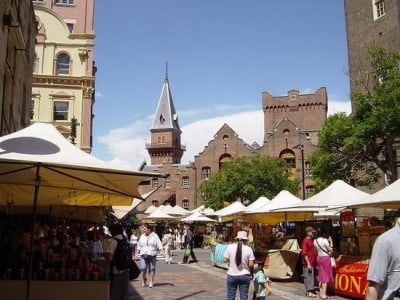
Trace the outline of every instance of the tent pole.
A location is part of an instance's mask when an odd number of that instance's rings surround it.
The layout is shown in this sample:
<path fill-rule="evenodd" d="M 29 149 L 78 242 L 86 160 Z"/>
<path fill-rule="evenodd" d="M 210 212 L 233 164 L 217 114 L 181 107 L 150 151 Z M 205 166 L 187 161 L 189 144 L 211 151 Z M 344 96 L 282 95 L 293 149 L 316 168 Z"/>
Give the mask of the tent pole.
<path fill-rule="evenodd" d="M 34 198 L 32 211 L 31 222 L 32 222 L 31 227 L 30 248 L 29 254 L 28 267 L 28 274 L 26 290 L 26 300 L 30 300 L 31 296 L 30 294 L 31 288 L 32 273 L 33 259 L 33 251 L 34 233 L 34 229 L 36 221 L 37 215 L 37 206 L 39 190 L 41 181 L 40 174 L 40 170 L 41 164 L 37 162 L 36 166 L 35 187 L 34 194 Z"/>

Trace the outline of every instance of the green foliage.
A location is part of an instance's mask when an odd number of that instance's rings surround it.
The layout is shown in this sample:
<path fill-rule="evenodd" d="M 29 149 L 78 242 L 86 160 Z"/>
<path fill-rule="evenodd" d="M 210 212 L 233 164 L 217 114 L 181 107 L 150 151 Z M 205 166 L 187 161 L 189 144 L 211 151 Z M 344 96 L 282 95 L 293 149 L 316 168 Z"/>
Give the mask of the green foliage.
<path fill-rule="evenodd" d="M 353 93 L 352 98 L 355 104 L 355 111 L 352 116 L 347 116 L 343 113 L 336 114 L 328 118 L 319 134 L 319 148 L 310 158 L 313 174 L 316 180 L 326 185 L 337 179 L 341 179 L 349 182 L 353 180 L 358 185 L 370 185 L 378 180 L 382 172 L 386 174 L 390 181 L 395 181 L 396 175 L 395 153 L 393 147 L 396 138 L 400 136 L 400 54 L 389 52 L 383 49 L 375 49 L 369 52 L 369 60 L 372 70 L 369 76 L 372 85 L 365 85 L 363 92 Z"/>
<path fill-rule="evenodd" d="M 234 158 L 232 162 L 224 164 L 222 168 L 211 176 L 208 180 L 204 180 L 200 186 L 200 191 L 199 196 L 206 206 L 216 209 L 222 208 L 224 201 L 233 202 L 239 199 L 246 203 L 247 202 L 251 203 L 261 196 L 265 196 L 271 198 L 284 189 L 296 193 L 298 186 L 298 181 L 289 179 L 290 173 L 289 166 L 283 161 L 278 159 L 264 156 L 254 156 L 250 157 L 240 157 Z"/>

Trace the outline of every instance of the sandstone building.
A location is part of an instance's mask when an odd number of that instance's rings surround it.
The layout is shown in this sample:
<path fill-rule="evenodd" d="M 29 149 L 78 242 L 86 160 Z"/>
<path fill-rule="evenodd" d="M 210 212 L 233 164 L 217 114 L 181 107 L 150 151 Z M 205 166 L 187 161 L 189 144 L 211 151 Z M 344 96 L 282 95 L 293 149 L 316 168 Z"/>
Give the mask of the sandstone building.
<path fill-rule="evenodd" d="M 5 135 L 21 129 L 30 125 L 29 113 L 32 84 L 32 69 L 34 58 L 36 28 L 35 19 L 32 2 L 29 0 L 1 0 L 0 5 L 0 79 L 0 135 Z"/>
<path fill-rule="evenodd" d="M 223 164 L 238 156 L 267 155 L 281 158 L 285 160 L 292 166 L 293 174 L 301 182 L 304 175 L 304 195 L 313 192 L 313 181 L 311 180 L 310 165 L 306 157 L 315 150 L 317 142 L 317 133 L 326 119 L 327 107 L 327 93 L 325 88 L 320 88 L 316 93 L 302 95 L 296 90 L 289 91 L 287 96 L 274 97 L 266 92 L 262 94 L 262 103 L 264 114 L 264 142 L 261 146 L 256 143 L 248 144 L 240 138 L 236 132 L 227 124 L 222 124 L 222 126 L 199 154 L 194 157 L 194 161 L 187 164 L 181 164 L 181 158 L 185 148 L 181 143 L 181 133 L 169 83 L 168 77 L 166 75 L 150 131 L 151 135 L 151 142 L 146 145 L 152 162 L 148 165 L 144 163 L 140 170 L 151 172 L 157 172 L 168 174 L 168 178 L 150 178 L 139 186 L 140 193 L 144 194 L 157 187 L 159 188 L 142 204 L 137 207 L 139 213 L 144 211 L 148 206 L 153 205 L 157 206 L 163 204 L 179 205 L 187 209 L 191 210 L 201 205 L 201 200 L 198 196 L 198 188 L 202 181 L 207 179 L 213 173 L 218 171 Z M 302 183 L 299 188 L 299 196 L 303 197 L 303 188 Z"/>
<path fill-rule="evenodd" d="M 90 152 L 92 147 L 92 130 L 95 78 L 95 72 L 96 68 L 94 64 L 93 53 L 95 35 L 94 30 L 94 0 L 33 0 L 38 27 L 37 40 L 35 52 L 36 58 L 33 70 L 34 74 L 33 81 L 31 116 L 32 122 L 45 122 L 53 124 L 65 137 L 69 139 L 85 152 Z"/>

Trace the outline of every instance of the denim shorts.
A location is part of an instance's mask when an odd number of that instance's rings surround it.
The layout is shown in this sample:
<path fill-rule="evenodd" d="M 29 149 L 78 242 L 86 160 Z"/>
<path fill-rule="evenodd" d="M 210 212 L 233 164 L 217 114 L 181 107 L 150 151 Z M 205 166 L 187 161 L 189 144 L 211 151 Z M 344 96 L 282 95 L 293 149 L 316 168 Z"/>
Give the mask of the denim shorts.
<path fill-rule="evenodd" d="M 140 268 L 142 272 L 146 273 L 146 272 L 150 275 L 155 275 L 156 261 L 156 256 L 146 255 L 142 255 L 140 261 Z"/>

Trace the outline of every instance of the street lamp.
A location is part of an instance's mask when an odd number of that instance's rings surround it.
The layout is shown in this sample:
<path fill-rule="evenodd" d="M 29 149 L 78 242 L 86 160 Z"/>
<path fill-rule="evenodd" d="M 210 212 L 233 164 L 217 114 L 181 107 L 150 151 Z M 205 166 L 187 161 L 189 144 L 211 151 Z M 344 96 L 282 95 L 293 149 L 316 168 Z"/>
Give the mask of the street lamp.
<path fill-rule="evenodd" d="M 293 147 L 295 149 L 299 149 L 301 152 L 301 161 L 302 167 L 301 165 L 302 175 L 302 195 L 303 201 L 305 198 L 305 181 L 304 164 L 304 146 L 303 144 L 299 144 Z"/>

